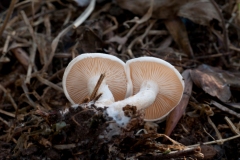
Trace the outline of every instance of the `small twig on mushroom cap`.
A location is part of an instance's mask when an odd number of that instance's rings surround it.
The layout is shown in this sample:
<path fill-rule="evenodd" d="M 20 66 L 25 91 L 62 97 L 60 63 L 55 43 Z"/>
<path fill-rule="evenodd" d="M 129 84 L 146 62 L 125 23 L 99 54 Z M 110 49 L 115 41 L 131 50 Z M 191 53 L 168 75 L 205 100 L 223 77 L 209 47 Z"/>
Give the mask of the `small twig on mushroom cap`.
<path fill-rule="evenodd" d="M 105 73 L 101 74 L 97 83 L 90 97 L 90 101 L 94 99 L 95 98 L 99 88 L 100 87 L 103 80 L 105 76 Z"/>

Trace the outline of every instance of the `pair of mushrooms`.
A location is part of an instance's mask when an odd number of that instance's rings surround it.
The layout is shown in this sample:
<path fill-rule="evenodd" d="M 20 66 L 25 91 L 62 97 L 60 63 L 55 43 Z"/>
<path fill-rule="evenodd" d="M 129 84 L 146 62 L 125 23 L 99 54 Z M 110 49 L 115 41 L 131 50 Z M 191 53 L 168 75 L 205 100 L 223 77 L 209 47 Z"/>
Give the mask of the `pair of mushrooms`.
<path fill-rule="evenodd" d="M 87 54 L 82 54 L 73 59 L 66 68 L 63 78 L 63 87 L 65 95 L 72 104 L 77 104 L 82 103 L 83 99 L 91 95 L 101 74 L 105 73 L 105 77 L 98 90 L 97 95 L 102 93 L 101 97 L 96 101 L 95 105 L 99 107 L 107 106 L 109 115 L 114 115 L 114 120 L 118 119 L 120 114 L 120 120 L 123 113 L 122 108 L 128 105 L 136 106 L 138 110 L 141 109 L 145 109 L 145 121 L 152 121 L 163 120 L 168 114 L 180 101 L 184 90 L 184 82 L 180 73 L 172 65 L 165 61 L 157 58 L 149 57 L 142 57 L 129 60 L 125 63 L 121 60 L 114 56 L 100 53 L 85 53 Z"/>

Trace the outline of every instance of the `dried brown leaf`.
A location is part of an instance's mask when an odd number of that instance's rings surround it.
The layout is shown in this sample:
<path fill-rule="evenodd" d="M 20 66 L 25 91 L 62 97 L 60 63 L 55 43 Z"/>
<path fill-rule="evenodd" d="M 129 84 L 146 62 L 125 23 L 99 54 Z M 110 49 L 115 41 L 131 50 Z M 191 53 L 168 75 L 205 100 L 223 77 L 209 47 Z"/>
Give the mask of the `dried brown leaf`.
<path fill-rule="evenodd" d="M 190 57 L 193 57 L 193 52 L 189 41 L 187 32 L 185 26 L 182 21 L 181 21 L 179 17 L 174 17 L 176 18 L 166 20 L 164 21 L 167 28 L 174 40 L 183 51 L 185 53 Z"/>
<path fill-rule="evenodd" d="M 222 101 L 225 102 L 229 100 L 231 96 L 230 86 L 233 88 L 240 88 L 240 83 L 239 85 L 240 77 L 240 73 L 238 72 L 234 72 L 226 71 L 216 68 L 210 66 L 203 64 L 205 65 L 201 65 L 196 69 L 192 70 L 190 74 L 193 81 L 196 85 L 204 90 L 204 91 L 212 96 L 216 96 L 218 98 Z"/>
<path fill-rule="evenodd" d="M 192 0 L 181 6 L 177 14 L 178 16 L 187 18 L 194 22 L 198 24 L 204 25 L 208 25 L 211 20 L 216 19 L 216 20 L 221 21 L 221 19 L 218 13 L 214 7 L 214 5 L 210 2 L 212 1 L 206 0 Z"/>
<path fill-rule="evenodd" d="M 153 18 L 162 19 L 170 19 L 176 16 L 184 17 L 189 19 L 196 23 L 198 23 L 204 25 L 208 25 L 210 20 L 215 19 L 221 21 L 219 15 L 213 5 L 209 0 L 182 0 L 180 1 L 176 0 L 172 0 L 171 2 L 167 0 L 155 0 L 154 3 L 153 11 L 152 16 Z M 129 0 L 116 0 L 119 6 L 132 12 L 135 14 L 140 15 L 144 15 L 147 11 L 150 6 L 149 0 L 127 1 Z"/>

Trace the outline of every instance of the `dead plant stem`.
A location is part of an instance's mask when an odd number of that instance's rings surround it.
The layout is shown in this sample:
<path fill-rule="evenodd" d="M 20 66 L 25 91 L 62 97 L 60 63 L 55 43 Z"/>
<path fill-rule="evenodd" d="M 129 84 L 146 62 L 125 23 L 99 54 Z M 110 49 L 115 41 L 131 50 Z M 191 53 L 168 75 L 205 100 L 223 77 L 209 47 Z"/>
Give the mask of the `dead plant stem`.
<path fill-rule="evenodd" d="M 100 86 L 101 86 L 103 80 L 105 76 L 105 72 L 104 74 L 101 74 L 97 83 L 90 97 L 90 101 L 91 101 L 98 95 L 96 95 Z"/>
<path fill-rule="evenodd" d="M 51 82 L 46 79 L 45 79 L 39 75 L 36 75 L 37 79 L 42 83 L 53 88 L 58 91 L 63 92 L 63 89 L 55 84 Z"/>
<path fill-rule="evenodd" d="M 12 0 L 7 13 L 6 17 L 2 26 L 0 29 L 0 37 L 2 37 L 2 34 L 5 29 L 6 25 L 7 25 L 8 21 L 10 18 L 14 9 L 15 4 L 19 1 L 17 0 Z"/>
<path fill-rule="evenodd" d="M 6 94 L 13 106 L 16 111 L 17 111 L 18 107 L 13 98 L 7 89 L 5 89 L 0 83 L 0 90 L 1 90 Z"/>
<path fill-rule="evenodd" d="M 36 51 L 36 45 L 33 41 L 33 44 L 30 56 L 30 61 L 28 67 L 27 73 L 25 81 L 26 84 L 30 84 L 30 82 L 32 70 L 34 66 Z"/>
<path fill-rule="evenodd" d="M 209 116 L 207 116 L 208 122 L 213 128 L 215 131 L 217 136 L 220 141 L 222 140 L 222 137 L 219 131 L 216 126 L 212 121 Z M 219 143 L 222 144 L 222 142 Z"/>

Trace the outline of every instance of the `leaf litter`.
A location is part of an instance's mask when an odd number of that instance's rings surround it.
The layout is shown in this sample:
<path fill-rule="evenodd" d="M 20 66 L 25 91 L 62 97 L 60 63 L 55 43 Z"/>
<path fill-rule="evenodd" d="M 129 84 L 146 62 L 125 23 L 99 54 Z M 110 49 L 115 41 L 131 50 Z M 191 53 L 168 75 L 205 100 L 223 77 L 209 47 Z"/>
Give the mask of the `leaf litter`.
<path fill-rule="evenodd" d="M 240 70 L 239 39 L 239 1 L 216 1 L 212 0 L 170 1 L 162 0 L 156 1 L 139 0 L 135 2 L 124 0 L 110 1 L 106 0 L 98 1 L 92 0 L 79 7 L 76 2 L 69 0 L 32 1 L 26 0 L 1 0 L 0 5 L 0 15 L 2 20 L 0 24 L 0 135 L 0 159 L 41 159 L 45 158 L 52 159 L 169 159 L 234 159 L 240 158 L 240 131 L 239 108 L 240 104 L 239 89 Z M 144 111 L 137 111 L 135 106 L 125 106 L 124 113 L 131 118 L 126 128 L 119 127 L 106 113 L 106 108 L 95 108 L 94 103 L 101 95 L 91 94 L 80 104 L 72 107 L 63 93 L 62 84 L 62 78 L 65 68 L 72 58 L 87 52 L 100 52 L 110 54 L 118 57 L 125 61 L 134 57 L 151 56 L 163 59 L 174 65 L 183 75 L 186 86 L 182 100 L 169 116 L 165 123 L 143 122 Z"/>

